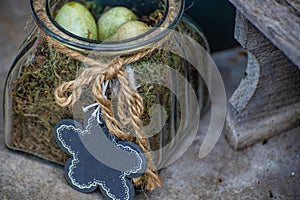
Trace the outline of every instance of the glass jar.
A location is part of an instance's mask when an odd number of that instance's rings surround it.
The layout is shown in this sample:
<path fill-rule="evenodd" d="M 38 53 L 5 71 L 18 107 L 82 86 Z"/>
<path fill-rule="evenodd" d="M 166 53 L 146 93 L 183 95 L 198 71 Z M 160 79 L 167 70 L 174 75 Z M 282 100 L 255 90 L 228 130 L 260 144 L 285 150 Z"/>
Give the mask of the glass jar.
<path fill-rule="evenodd" d="M 105 42 L 90 40 L 76 36 L 63 29 L 54 21 L 53 17 L 58 8 L 68 1 L 64 0 L 31 0 L 31 7 L 33 16 L 36 23 L 31 33 L 22 45 L 12 65 L 6 82 L 4 100 L 5 144 L 11 149 L 28 153 L 62 165 L 70 157 L 61 150 L 55 141 L 53 134 L 54 126 L 61 120 L 67 118 L 79 119 L 82 115 L 81 107 L 88 106 L 93 100 L 83 101 L 71 109 L 59 106 L 55 100 L 54 93 L 56 88 L 63 82 L 74 80 L 82 70 L 89 67 L 82 61 L 75 59 L 68 54 L 63 54 L 45 38 L 50 39 L 69 49 L 79 52 L 88 57 L 95 56 L 104 62 L 120 55 L 137 52 L 163 40 L 164 43 L 140 59 L 125 66 L 130 81 L 142 97 L 144 102 L 144 113 L 141 118 L 143 122 L 145 132 L 149 135 L 149 141 L 151 149 L 154 153 L 155 166 L 162 166 L 169 162 L 165 160 L 180 141 L 173 140 L 180 128 L 189 132 L 189 127 L 183 122 L 183 118 L 191 124 L 199 124 L 199 119 L 194 115 L 205 111 L 209 104 L 209 97 L 207 88 L 199 73 L 182 55 L 188 54 L 188 46 L 182 46 L 179 35 L 187 35 L 188 38 L 192 38 L 205 49 L 209 51 L 208 43 L 200 28 L 189 18 L 183 14 L 184 8 L 184 1 L 178 0 L 162 0 L 146 1 L 140 0 L 106 1 L 98 0 L 89 2 L 101 4 L 102 8 L 106 6 L 122 5 L 132 9 L 140 16 L 146 16 L 161 11 L 154 20 L 157 20 L 154 28 L 144 34 L 128 40 Z M 198 107 L 191 108 L 182 113 L 182 109 L 189 107 L 190 95 L 189 85 L 185 83 L 181 87 L 177 72 L 190 84 L 197 97 Z M 114 105 L 113 91 L 115 86 L 110 87 L 112 97 L 109 97 Z M 89 94 L 84 94 L 84 99 L 88 99 Z M 168 145 L 168 151 L 161 150 Z M 199 61 L 204 62 L 202 57 L 198 57 Z M 173 36 L 173 30 L 179 34 Z M 185 100 L 180 101 L 178 95 Z M 180 50 L 180 56 L 175 52 Z"/>

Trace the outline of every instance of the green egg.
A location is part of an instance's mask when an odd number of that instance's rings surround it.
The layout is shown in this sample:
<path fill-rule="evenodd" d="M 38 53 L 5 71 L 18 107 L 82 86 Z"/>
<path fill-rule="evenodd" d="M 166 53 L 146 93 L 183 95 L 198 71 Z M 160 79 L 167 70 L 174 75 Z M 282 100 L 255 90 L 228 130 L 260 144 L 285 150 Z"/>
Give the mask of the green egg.
<path fill-rule="evenodd" d="M 85 6 L 80 3 L 76 2 L 69 2 L 62 6 L 55 17 L 55 21 L 61 26 L 68 31 L 74 34 L 75 35 L 86 38 L 96 40 L 98 39 L 98 34 L 97 25 L 95 20 L 93 16 L 90 12 Z"/>
<path fill-rule="evenodd" d="M 109 40 L 123 40 L 135 37 L 144 33 L 151 29 L 148 25 L 140 21 L 128 21 L 120 26 L 117 31 Z"/>
<path fill-rule="evenodd" d="M 98 27 L 99 36 L 99 40 L 106 40 L 116 33 L 117 29 L 124 23 L 129 21 L 136 20 L 138 19 L 136 15 L 129 9 L 125 7 L 119 6 L 112 8 L 106 12 L 99 18 L 97 23 Z"/>

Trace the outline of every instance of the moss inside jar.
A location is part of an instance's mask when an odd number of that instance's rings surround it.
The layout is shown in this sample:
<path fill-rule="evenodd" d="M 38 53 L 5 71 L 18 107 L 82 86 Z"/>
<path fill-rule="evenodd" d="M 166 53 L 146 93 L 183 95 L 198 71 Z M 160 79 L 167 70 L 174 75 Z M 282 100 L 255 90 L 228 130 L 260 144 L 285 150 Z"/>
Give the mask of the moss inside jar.
<path fill-rule="evenodd" d="M 53 131 L 56 123 L 65 118 L 74 118 L 74 110 L 67 108 L 63 108 L 56 103 L 54 96 L 55 89 L 63 82 L 74 80 L 77 76 L 80 70 L 87 67 L 84 63 L 73 58 L 68 55 L 61 53 L 42 36 L 39 30 L 35 29 L 27 39 L 22 49 L 16 59 L 7 80 L 6 90 L 5 94 L 6 98 L 5 123 L 5 141 L 8 147 L 35 155 L 54 162 L 62 164 L 70 157 L 63 152 L 55 142 Z M 144 126 L 147 126 L 151 121 L 151 108 L 155 105 L 159 104 L 163 106 L 166 114 L 166 119 L 159 132 L 155 133 L 149 138 L 150 146 L 153 151 L 159 150 L 163 146 L 169 143 L 176 132 L 178 128 L 181 116 L 181 106 L 176 99 L 176 96 L 167 88 L 161 85 L 151 84 L 139 86 L 137 90 L 143 99 L 144 107 L 144 113 L 141 118 Z M 204 103 L 200 109 L 204 111 L 209 102 L 207 90 L 198 72 L 183 58 L 169 51 L 160 49 L 157 49 L 130 65 L 136 76 L 139 74 L 151 74 L 150 69 L 152 68 L 143 67 L 154 63 L 158 65 L 167 65 L 179 72 L 188 80 L 197 94 L 202 94 L 197 96 Z M 70 29 L 62 27 L 71 24 L 71 22 L 66 22 L 61 17 L 58 10 L 62 7 L 61 3 L 58 1 L 52 5 L 52 18 L 57 20 L 54 25 L 60 24 L 59 30 L 70 32 L 66 35 L 84 41 L 85 46 L 94 42 L 93 40 L 107 40 L 108 44 L 104 42 L 105 49 L 109 45 L 109 41 L 116 40 L 124 40 L 131 39 L 124 34 L 119 34 L 116 30 L 103 38 L 103 36 L 99 37 L 99 30 L 95 31 L 94 26 L 94 22 L 84 25 L 88 31 L 74 32 Z M 156 7 L 146 14 L 139 13 L 145 8 L 139 10 L 130 4 L 127 8 L 136 15 L 130 17 L 129 21 L 137 20 L 147 26 L 140 34 L 145 34 L 150 28 L 161 24 L 165 17 L 166 7 L 165 1 L 159 1 Z M 183 16 L 176 25 L 173 29 L 181 33 L 188 35 L 198 42 L 204 48 L 208 49 L 207 42 L 201 31 L 190 18 Z M 102 9 L 99 9 L 99 1 L 94 3 L 89 1 L 83 3 L 86 9 L 91 12 L 98 27 L 97 17 L 109 12 L 116 5 L 100 5 Z M 83 106 L 87 104 L 83 101 L 77 107 Z M 136 83 L 142 80 L 137 79 L 132 80 Z M 75 45 L 74 49 L 78 49 L 80 45 Z M 112 99 L 112 96 L 108 95 L 108 99 Z M 107 93 L 112 94 L 112 90 Z M 120 48 L 120 52 L 124 51 Z"/>

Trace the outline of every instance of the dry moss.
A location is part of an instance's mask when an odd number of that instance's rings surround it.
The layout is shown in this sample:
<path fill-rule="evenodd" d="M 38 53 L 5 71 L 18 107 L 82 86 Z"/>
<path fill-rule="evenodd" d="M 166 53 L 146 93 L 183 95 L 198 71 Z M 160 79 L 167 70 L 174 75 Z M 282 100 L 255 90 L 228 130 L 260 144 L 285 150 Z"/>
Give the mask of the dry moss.
<path fill-rule="evenodd" d="M 53 132 L 56 123 L 65 118 L 73 118 L 73 112 L 67 108 L 63 108 L 57 105 L 54 98 L 54 91 L 62 81 L 67 81 L 74 80 L 79 69 L 83 67 L 82 63 L 57 52 L 54 48 L 45 41 L 39 45 L 32 58 L 23 64 L 19 77 L 12 83 L 13 87 L 12 95 L 13 107 L 11 138 L 11 146 L 59 163 L 63 163 L 70 157 L 61 150 L 55 141 Z M 150 124 L 150 120 L 149 109 L 155 104 L 159 104 L 163 105 L 167 113 L 166 123 L 162 129 L 163 139 L 159 133 L 149 139 L 152 150 L 158 150 L 163 143 L 166 144 L 171 140 L 172 136 L 171 129 L 176 132 L 180 118 L 180 106 L 175 97 L 168 89 L 160 85 L 149 84 L 138 88 L 138 91 L 143 98 L 145 111 L 142 117 L 144 125 Z M 157 49 L 132 65 L 136 73 L 150 74 L 149 68 L 140 68 L 140 66 L 154 63 L 168 65 L 188 78 L 196 92 L 199 84 L 199 77 L 197 72 L 182 58 L 167 51 Z M 191 30 L 185 23 L 181 22 L 177 27 L 177 29 L 190 35 L 205 47 L 204 39 Z M 156 13 L 151 23 L 160 15 Z M 162 76 L 158 72 L 157 77 Z M 172 77 L 164 77 L 166 80 Z M 171 123 L 175 126 L 171 128 Z M 149 76 L 150 79 L 154 77 Z"/>
<path fill-rule="evenodd" d="M 44 42 L 37 49 L 31 62 L 26 62 L 22 69 L 19 77 L 12 84 L 14 88 L 12 92 L 13 104 L 12 136 L 11 145 L 14 147 L 20 148 L 49 159 L 62 162 L 66 161 L 67 156 L 63 153 L 55 142 L 53 133 L 55 124 L 62 119 L 72 117 L 72 113 L 69 109 L 58 106 L 55 101 L 54 96 L 54 91 L 62 81 L 66 81 L 74 79 L 77 71 L 81 66 L 83 64 L 77 61 L 57 52 L 53 47 L 46 42 Z"/>

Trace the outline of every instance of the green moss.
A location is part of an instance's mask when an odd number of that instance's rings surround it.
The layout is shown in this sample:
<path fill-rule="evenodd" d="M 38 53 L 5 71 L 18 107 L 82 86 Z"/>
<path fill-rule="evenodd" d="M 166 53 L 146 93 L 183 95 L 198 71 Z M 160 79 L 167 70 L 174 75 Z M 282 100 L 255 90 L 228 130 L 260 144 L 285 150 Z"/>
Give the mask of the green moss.
<path fill-rule="evenodd" d="M 66 161 L 67 156 L 63 153 L 55 142 L 53 134 L 55 124 L 62 119 L 72 117 L 72 113 L 69 109 L 58 106 L 55 101 L 54 96 L 54 91 L 62 81 L 74 80 L 77 70 L 83 64 L 57 52 L 51 45 L 50 47 L 46 41 L 36 50 L 34 61 L 22 67 L 21 73 L 17 80 L 12 83 L 14 88 L 12 93 L 13 107 L 12 138 L 11 145 L 15 147 L 25 149 L 32 153 L 40 155 L 49 159 L 62 162 Z"/>
<path fill-rule="evenodd" d="M 54 98 L 54 90 L 64 81 L 74 80 L 80 68 L 85 67 L 82 63 L 57 52 L 54 48 L 45 41 L 39 45 L 36 51 L 32 62 L 25 62 L 19 76 L 13 83 L 12 102 L 13 100 L 13 113 L 11 137 L 11 145 L 15 147 L 56 162 L 63 163 L 68 159 L 68 155 L 61 150 L 56 143 L 53 135 L 53 130 L 56 123 L 65 118 L 73 118 L 75 114 L 79 119 L 82 115 L 81 107 L 91 104 L 92 97 L 86 98 L 90 93 L 85 93 L 74 111 L 64 108 L 57 105 Z M 175 97 L 168 89 L 161 85 L 149 84 L 147 85 L 142 85 L 138 90 L 144 101 L 144 112 L 142 119 L 144 125 L 149 124 L 151 119 L 149 113 L 151 107 L 156 104 L 162 105 L 166 111 L 167 115 L 166 123 L 163 128 L 162 136 L 158 133 L 150 139 L 151 150 L 158 150 L 162 142 L 166 144 L 170 141 L 173 136 L 171 130 L 177 130 L 180 119 L 180 106 Z M 196 71 L 182 58 L 167 51 L 158 49 L 136 62 L 131 64 L 137 74 L 149 74 L 149 82 L 156 78 L 161 78 L 168 81 L 171 77 L 170 72 L 162 71 L 150 72 L 151 68 L 143 67 L 154 63 L 168 65 L 188 78 L 196 91 L 200 82 Z M 186 26 L 182 21 L 177 27 L 180 32 L 186 32 L 205 46 L 203 39 Z M 158 11 L 153 18 L 155 21 L 160 14 Z M 137 84 L 146 81 L 135 79 Z M 174 127 L 170 126 L 175 123 Z"/>

